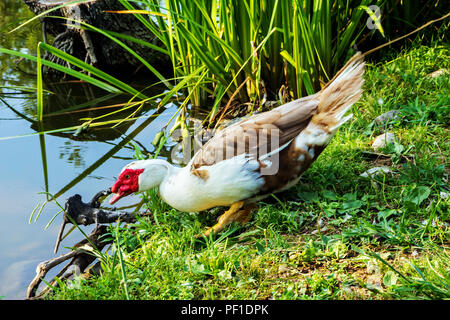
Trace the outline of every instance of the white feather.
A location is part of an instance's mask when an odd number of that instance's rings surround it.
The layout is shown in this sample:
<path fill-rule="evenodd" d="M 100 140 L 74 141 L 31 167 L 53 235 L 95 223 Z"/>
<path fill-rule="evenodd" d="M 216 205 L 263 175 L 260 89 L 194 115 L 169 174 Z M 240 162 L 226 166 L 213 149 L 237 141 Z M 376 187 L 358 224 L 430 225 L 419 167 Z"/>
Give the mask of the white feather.
<path fill-rule="evenodd" d="M 217 206 L 225 206 L 252 196 L 262 187 L 264 181 L 256 170 L 259 168 L 259 163 L 254 160 L 249 160 L 245 154 L 221 161 L 211 166 L 204 166 L 197 169 L 207 171 L 209 176 L 206 180 L 196 176 L 191 173 L 189 164 L 174 174 L 167 176 L 162 182 L 160 186 L 160 194 L 163 200 L 173 207 L 181 211 L 189 212 L 202 211 Z"/>
<path fill-rule="evenodd" d="M 309 149 L 308 145 L 314 145 L 321 146 L 325 145 L 330 141 L 333 136 L 328 133 L 314 123 L 309 123 L 307 127 L 295 138 L 295 145 L 297 149 L 299 148 L 308 151 Z"/>

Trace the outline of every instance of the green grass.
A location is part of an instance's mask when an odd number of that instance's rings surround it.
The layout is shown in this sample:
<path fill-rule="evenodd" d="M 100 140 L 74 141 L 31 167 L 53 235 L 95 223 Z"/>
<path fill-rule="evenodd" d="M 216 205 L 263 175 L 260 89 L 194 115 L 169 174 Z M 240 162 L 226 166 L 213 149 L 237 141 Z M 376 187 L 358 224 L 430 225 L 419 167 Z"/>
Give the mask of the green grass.
<path fill-rule="evenodd" d="M 410 50 L 391 57 L 382 63 L 368 65 L 363 97 L 353 108 L 354 118 L 341 129 L 320 157 L 303 176 L 297 187 L 260 203 L 251 221 L 243 227 L 236 225 L 229 226 L 215 238 L 200 241 L 194 240 L 194 236 L 213 224 L 223 208 L 217 208 L 205 213 L 180 213 L 160 201 L 155 190 L 142 195 L 153 215 L 132 226 L 113 227 L 110 232 L 115 244 L 102 261 L 103 274 L 89 279 L 80 278 L 55 290 L 48 299 L 320 299 L 450 299 L 449 219 L 449 199 L 442 196 L 442 191 L 448 194 L 449 122 L 449 75 L 433 78 L 427 75 L 439 69 L 449 70 L 449 44 L 439 43 L 429 46 L 414 45 Z M 373 156 L 370 145 L 374 138 L 387 129 L 398 137 L 398 143 L 381 151 L 384 156 Z M 395 175 L 383 175 L 370 180 L 359 175 L 366 170 L 382 164 L 395 171 Z M 374 117 L 393 109 L 401 110 L 401 116 L 382 127 L 372 124 Z"/>

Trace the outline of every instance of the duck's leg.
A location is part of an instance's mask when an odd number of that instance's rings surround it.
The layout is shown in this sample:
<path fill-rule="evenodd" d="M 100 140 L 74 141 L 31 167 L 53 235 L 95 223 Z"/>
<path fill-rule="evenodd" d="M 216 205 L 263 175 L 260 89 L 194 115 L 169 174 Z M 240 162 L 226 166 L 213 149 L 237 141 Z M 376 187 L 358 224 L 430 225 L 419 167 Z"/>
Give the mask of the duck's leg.
<path fill-rule="evenodd" d="M 211 233 L 215 234 L 221 230 L 226 226 L 233 222 L 239 222 L 243 224 L 249 221 L 251 216 L 252 211 L 256 208 L 256 205 L 250 205 L 243 207 L 245 202 L 241 201 L 233 203 L 227 211 L 219 217 L 218 223 L 211 227 L 206 230 L 203 234 L 203 236 L 208 237 Z"/>
<path fill-rule="evenodd" d="M 244 204 L 243 200 L 233 203 L 227 211 L 220 216 L 217 223 L 213 226 L 207 229 L 203 234 L 206 238 L 207 237 L 212 233 L 216 233 L 221 230 L 226 226 L 234 221 L 236 221 L 237 215 L 237 214 L 240 210 Z"/>
<path fill-rule="evenodd" d="M 242 224 L 244 224 L 250 221 L 252 214 L 253 211 L 257 209 L 257 205 L 255 204 L 248 204 L 241 208 L 241 210 L 235 215 L 237 216 L 235 220 L 236 221 Z"/>

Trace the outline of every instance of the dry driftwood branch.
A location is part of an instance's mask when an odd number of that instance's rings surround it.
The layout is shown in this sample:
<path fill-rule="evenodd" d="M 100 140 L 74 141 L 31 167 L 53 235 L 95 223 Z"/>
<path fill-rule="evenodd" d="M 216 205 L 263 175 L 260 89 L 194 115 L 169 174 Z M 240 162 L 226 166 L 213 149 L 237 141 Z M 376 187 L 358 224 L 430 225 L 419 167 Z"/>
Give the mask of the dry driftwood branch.
<path fill-rule="evenodd" d="M 101 237 L 108 231 L 106 226 L 98 225 L 89 236 L 88 239 L 84 239 L 75 245 L 72 251 L 55 258 L 42 262 L 37 266 L 36 275 L 28 287 L 26 297 L 28 299 L 40 299 L 48 293 L 51 287 L 47 286 L 38 296 L 35 295 L 40 284 L 46 275 L 51 269 L 72 258 L 72 260 L 55 276 L 62 280 L 68 279 L 75 274 L 79 275 L 97 258 L 94 253 L 95 250 L 101 251 L 107 244 L 111 243 L 111 241 L 106 241 Z M 54 280 L 49 283 L 53 286 L 58 283 Z"/>
<path fill-rule="evenodd" d="M 98 192 L 89 203 L 83 203 L 79 194 L 69 197 L 66 201 L 65 206 L 65 210 L 63 219 L 57 238 L 54 251 L 56 253 L 58 249 L 66 224 L 71 223 L 75 223 L 79 225 L 85 225 L 107 223 L 112 223 L 119 220 L 128 223 L 132 223 L 136 221 L 136 217 L 134 213 L 111 210 L 108 210 L 100 208 L 101 199 L 111 194 L 111 190 L 109 189 Z"/>
<path fill-rule="evenodd" d="M 111 240 L 105 240 L 101 237 L 107 233 L 107 227 L 99 224 L 104 223 L 111 223 L 119 221 L 127 223 L 131 223 L 136 222 L 136 215 L 133 213 L 100 208 L 102 200 L 112 193 L 110 189 L 98 192 L 88 203 L 82 202 L 80 195 L 76 194 L 66 200 L 63 221 L 58 234 L 55 249 L 55 253 L 60 243 L 65 226 L 68 223 L 83 225 L 96 224 L 95 228 L 89 236 L 75 245 L 71 251 L 58 257 L 42 262 L 37 266 L 36 275 L 28 287 L 26 297 L 28 299 L 40 299 L 46 295 L 53 287 L 58 285 L 57 278 L 63 281 L 71 278 L 75 275 L 82 275 L 96 259 L 95 252 L 99 252 L 107 245 L 111 243 Z M 70 259 L 72 259 L 67 265 L 63 267 L 50 283 L 51 286 L 46 287 L 36 296 L 37 291 L 39 286 L 48 272 L 53 268 Z M 99 269 L 100 265 L 98 262 L 90 271 Z M 141 207 L 139 205 L 136 211 Z"/>

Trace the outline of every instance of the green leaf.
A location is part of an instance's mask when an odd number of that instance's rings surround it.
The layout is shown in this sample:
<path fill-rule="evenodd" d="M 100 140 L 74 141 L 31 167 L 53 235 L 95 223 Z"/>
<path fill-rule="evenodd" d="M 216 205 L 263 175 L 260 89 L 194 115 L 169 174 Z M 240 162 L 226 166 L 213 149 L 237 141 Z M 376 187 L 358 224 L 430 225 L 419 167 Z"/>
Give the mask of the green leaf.
<path fill-rule="evenodd" d="M 333 201 L 337 200 L 337 196 L 336 195 L 333 191 L 327 190 L 323 190 L 322 193 L 323 197 L 329 200 L 333 200 Z"/>
<path fill-rule="evenodd" d="M 378 220 L 382 219 L 386 219 L 391 216 L 397 214 L 397 211 L 394 209 L 388 209 L 390 210 L 386 210 L 380 211 L 378 213 Z"/>
<path fill-rule="evenodd" d="M 396 284 L 398 279 L 398 275 L 394 272 L 390 270 L 388 270 L 385 274 L 383 278 L 383 284 L 387 287 L 388 287 L 392 286 Z"/>
<path fill-rule="evenodd" d="M 53 54 L 54 55 L 63 59 L 71 64 L 76 66 L 102 79 L 119 88 L 125 92 L 135 95 L 140 98 L 143 99 L 149 98 L 133 88 L 127 84 L 91 65 L 81 60 L 70 55 L 65 52 L 47 44 L 43 43 L 39 43 L 39 47 Z M 90 82 L 95 79 L 89 76 L 85 76 L 83 80 Z"/>
<path fill-rule="evenodd" d="M 256 240 L 255 245 L 257 249 L 258 254 L 262 255 L 266 250 L 266 249 L 265 245 L 258 241 L 257 242 Z"/>
<path fill-rule="evenodd" d="M 419 206 L 422 202 L 428 198 L 431 193 L 431 189 L 429 187 L 423 186 L 414 186 L 406 195 L 403 200 L 408 203 L 411 203 L 417 206 Z"/>
<path fill-rule="evenodd" d="M 318 193 L 316 192 L 302 192 L 297 195 L 302 199 L 302 200 L 308 203 L 309 202 L 314 202 L 319 201 Z"/>
<path fill-rule="evenodd" d="M 296 66 L 295 62 L 291 55 L 285 50 L 284 50 L 280 52 L 281 56 L 294 67 Z"/>
<path fill-rule="evenodd" d="M 345 210 L 355 210 L 361 208 L 364 204 L 364 202 L 360 200 L 349 200 L 351 201 L 347 201 L 342 204 L 342 209 Z"/>
<path fill-rule="evenodd" d="M 401 155 L 405 148 L 405 147 L 401 144 L 394 142 L 394 150 L 397 155 Z"/>

